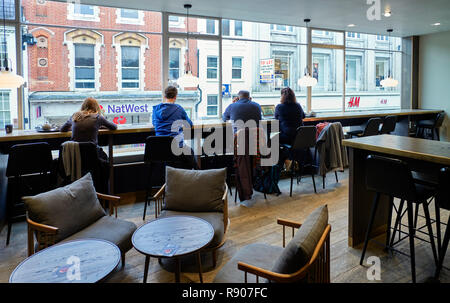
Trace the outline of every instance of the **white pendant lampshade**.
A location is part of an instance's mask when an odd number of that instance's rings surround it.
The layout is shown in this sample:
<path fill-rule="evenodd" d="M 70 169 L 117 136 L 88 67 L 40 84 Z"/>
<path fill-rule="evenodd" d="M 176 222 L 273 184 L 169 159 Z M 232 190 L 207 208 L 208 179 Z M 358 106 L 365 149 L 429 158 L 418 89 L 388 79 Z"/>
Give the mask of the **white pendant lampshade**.
<path fill-rule="evenodd" d="M 316 85 L 317 83 L 317 79 L 313 77 L 312 78 L 309 74 L 305 74 L 303 77 L 298 80 L 298 85 L 302 87 L 312 87 Z"/>
<path fill-rule="evenodd" d="M 186 88 L 197 88 L 197 87 L 199 84 L 199 78 L 194 76 L 190 70 L 188 70 L 177 80 L 177 84 L 181 87 L 185 89 Z"/>
<path fill-rule="evenodd" d="M 8 88 L 12 89 L 14 88 L 18 88 L 24 84 L 25 82 L 24 78 L 10 71 L 6 71 L 4 70 L 0 72 L 0 88 Z"/>
<path fill-rule="evenodd" d="M 399 81 L 392 78 L 393 77 L 388 77 L 388 78 L 381 80 L 380 83 L 382 87 L 397 87 L 399 82 Z"/>

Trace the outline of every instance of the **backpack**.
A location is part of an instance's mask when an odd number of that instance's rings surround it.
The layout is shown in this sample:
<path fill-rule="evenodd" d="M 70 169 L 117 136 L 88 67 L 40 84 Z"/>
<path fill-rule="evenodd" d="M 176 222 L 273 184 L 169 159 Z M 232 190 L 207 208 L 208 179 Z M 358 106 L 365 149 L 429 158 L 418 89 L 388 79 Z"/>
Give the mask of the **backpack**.
<path fill-rule="evenodd" d="M 273 194 L 280 195 L 281 193 L 280 188 L 279 190 L 278 184 L 280 177 L 280 170 L 278 164 L 270 167 L 264 167 L 258 166 L 256 169 L 253 185 L 254 190 L 264 193 L 269 194 Z"/>

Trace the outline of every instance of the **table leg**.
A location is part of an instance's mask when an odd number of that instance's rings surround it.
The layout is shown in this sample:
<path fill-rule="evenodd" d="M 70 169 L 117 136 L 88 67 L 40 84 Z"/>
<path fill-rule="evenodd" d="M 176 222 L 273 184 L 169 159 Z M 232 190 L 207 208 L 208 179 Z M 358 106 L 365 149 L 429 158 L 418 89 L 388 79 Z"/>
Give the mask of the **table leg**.
<path fill-rule="evenodd" d="M 177 256 L 175 259 L 175 281 L 176 283 L 180 283 L 181 264 L 179 259 Z"/>
<path fill-rule="evenodd" d="M 109 166 L 110 174 L 109 179 L 109 187 L 110 193 L 108 194 L 114 194 L 114 164 L 113 145 L 113 135 L 109 135 L 108 140 L 108 146 Z M 110 204 L 109 207 L 111 207 L 111 203 L 108 204 Z"/>
<path fill-rule="evenodd" d="M 203 283 L 202 270 L 201 255 L 201 254 L 199 251 L 197 254 L 198 265 L 198 269 L 199 273 L 200 283 Z"/>
<path fill-rule="evenodd" d="M 145 265 L 144 272 L 143 283 L 146 283 L 147 281 L 148 273 L 150 258 L 151 257 L 147 256 L 145 258 Z"/>

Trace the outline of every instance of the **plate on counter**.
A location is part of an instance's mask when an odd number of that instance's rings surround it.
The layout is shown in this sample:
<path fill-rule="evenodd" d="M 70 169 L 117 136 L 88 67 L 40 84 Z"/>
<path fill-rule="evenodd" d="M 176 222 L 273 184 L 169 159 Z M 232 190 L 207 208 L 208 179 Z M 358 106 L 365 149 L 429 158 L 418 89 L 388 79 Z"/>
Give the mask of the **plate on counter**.
<path fill-rule="evenodd" d="M 36 131 L 42 133 L 47 133 L 58 132 L 60 131 L 59 128 L 56 127 L 48 129 L 42 129 L 42 127 L 36 127 Z"/>

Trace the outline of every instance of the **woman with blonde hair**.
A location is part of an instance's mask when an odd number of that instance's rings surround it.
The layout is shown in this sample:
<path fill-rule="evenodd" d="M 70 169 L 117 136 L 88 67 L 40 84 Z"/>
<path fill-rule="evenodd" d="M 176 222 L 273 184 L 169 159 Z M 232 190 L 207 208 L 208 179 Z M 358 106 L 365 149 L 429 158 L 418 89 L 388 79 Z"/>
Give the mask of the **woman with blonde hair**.
<path fill-rule="evenodd" d="M 72 116 L 61 128 L 60 131 L 65 132 L 72 130 L 72 140 L 78 142 L 91 142 L 98 145 L 98 130 L 103 127 L 112 130 L 117 130 L 117 125 L 109 121 L 101 115 L 101 109 L 96 99 L 92 98 L 87 98 L 83 103 L 80 110 L 74 114 Z M 104 158 L 107 156 L 99 146 L 98 150 L 100 158 Z"/>

